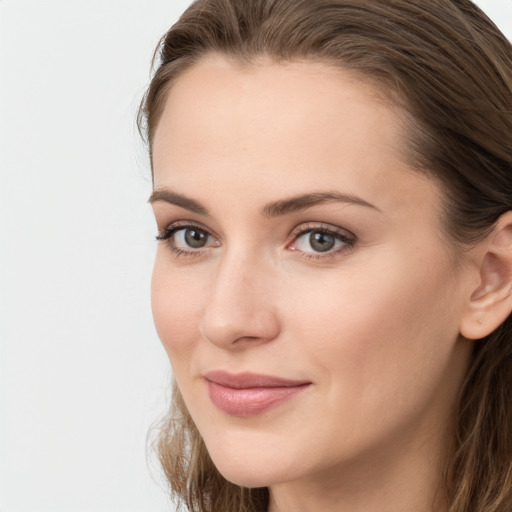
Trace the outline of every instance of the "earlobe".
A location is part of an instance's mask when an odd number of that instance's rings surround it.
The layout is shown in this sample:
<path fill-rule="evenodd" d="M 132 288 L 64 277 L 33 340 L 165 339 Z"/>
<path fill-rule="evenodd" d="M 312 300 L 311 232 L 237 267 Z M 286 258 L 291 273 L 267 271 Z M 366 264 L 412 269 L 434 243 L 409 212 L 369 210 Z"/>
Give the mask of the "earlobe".
<path fill-rule="evenodd" d="M 468 339 L 480 339 L 486 337 L 502 324 L 511 313 L 512 309 L 512 210 L 500 217 L 496 224 L 495 228 L 489 236 L 479 244 L 481 249 L 479 261 L 479 284 L 472 292 L 468 302 L 468 306 L 461 320 L 460 331 L 461 335 Z"/>

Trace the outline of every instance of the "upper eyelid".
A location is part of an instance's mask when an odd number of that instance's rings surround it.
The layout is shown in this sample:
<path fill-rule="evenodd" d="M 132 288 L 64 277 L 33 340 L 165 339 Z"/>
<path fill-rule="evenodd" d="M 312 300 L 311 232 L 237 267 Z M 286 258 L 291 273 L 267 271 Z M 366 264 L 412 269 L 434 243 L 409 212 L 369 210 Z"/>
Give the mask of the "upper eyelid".
<path fill-rule="evenodd" d="M 159 229 L 159 233 L 167 233 L 170 231 L 177 231 L 181 229 L 191 228 L 195 227 L 206 232 L 211 236 L 217 239 L 219 238 L 217 234 L 211 229 L 206 226 L 200 222 L 194 221 L 181 220 L 175 221 L 167 224 L 161 229 Z"/>
<path fill-rule="evenodd" d="M 341 227 L 326 223 L 320 222 L 305 222 L 307 223 L 302 223 L 297 226 L 291 231 L 290 236 L 295 237 L 299 235 L 307 233 L 311 231 L 319 230 L 323 230 L 334 234 L 343 235 L 347 235 L 347 238 L 356 239 L 356 235 L 349 230 Z"/>

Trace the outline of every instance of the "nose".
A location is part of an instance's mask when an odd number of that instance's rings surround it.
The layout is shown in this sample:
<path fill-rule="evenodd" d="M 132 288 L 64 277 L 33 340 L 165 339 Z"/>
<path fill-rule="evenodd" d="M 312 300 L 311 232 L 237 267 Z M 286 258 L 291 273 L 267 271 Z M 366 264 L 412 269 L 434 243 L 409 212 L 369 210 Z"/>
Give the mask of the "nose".
<path fill-rule="evenodd" d="M 232 255 L 219 262 L 212 280 L 210 293 L 206 300 L 206 304 L 199 327 L 202 336 L 209 341 L 219 347 L 227 349 L 239 349 L 248 345 L 252 346 L 269 342 L 278 336 L 280 329 L 276 307 L 272 299 L 273 295 L 274 282 L 272 273 L 264 265 L 253 260 Z"/>

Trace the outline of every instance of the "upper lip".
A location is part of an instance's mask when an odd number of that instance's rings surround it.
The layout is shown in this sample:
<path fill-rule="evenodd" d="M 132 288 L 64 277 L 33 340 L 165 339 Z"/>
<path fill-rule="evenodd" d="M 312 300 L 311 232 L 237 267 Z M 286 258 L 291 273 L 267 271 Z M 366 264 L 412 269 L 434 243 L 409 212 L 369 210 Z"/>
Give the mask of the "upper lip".
<path fill-rule="evenodd" d="M 204 376 L 208 381 L 227 387 L 238 389 L 253 388 L 292 387 L 310 384 L 311 382 L 303 380 L 297 380 L 285 379 L 280 377 L 262 374 L 247 372 L 233 374 L 222 370 L 207 372 Z"/>

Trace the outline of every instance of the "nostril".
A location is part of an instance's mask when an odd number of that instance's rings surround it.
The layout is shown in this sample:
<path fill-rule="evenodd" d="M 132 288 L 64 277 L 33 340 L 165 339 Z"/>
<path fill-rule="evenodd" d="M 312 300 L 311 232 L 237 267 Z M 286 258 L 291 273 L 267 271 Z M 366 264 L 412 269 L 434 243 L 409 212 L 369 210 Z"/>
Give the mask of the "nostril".
<path fill-rule="evenodd" d="M 220 347 L 229 348 L 239 348 L 248 344 L 263 343 L 268 342 L 276 338 L 279 332 L 279 323 L 276 315 L 271 311 L 249 311 L 242 309 L 235 310 L 231 309 L 228 313 L 221 316 L 217 310 L 217 314 L 213 311 L 207 312 L 203 318 L 199 328 L 200 332 L 204 339 Z"/>

